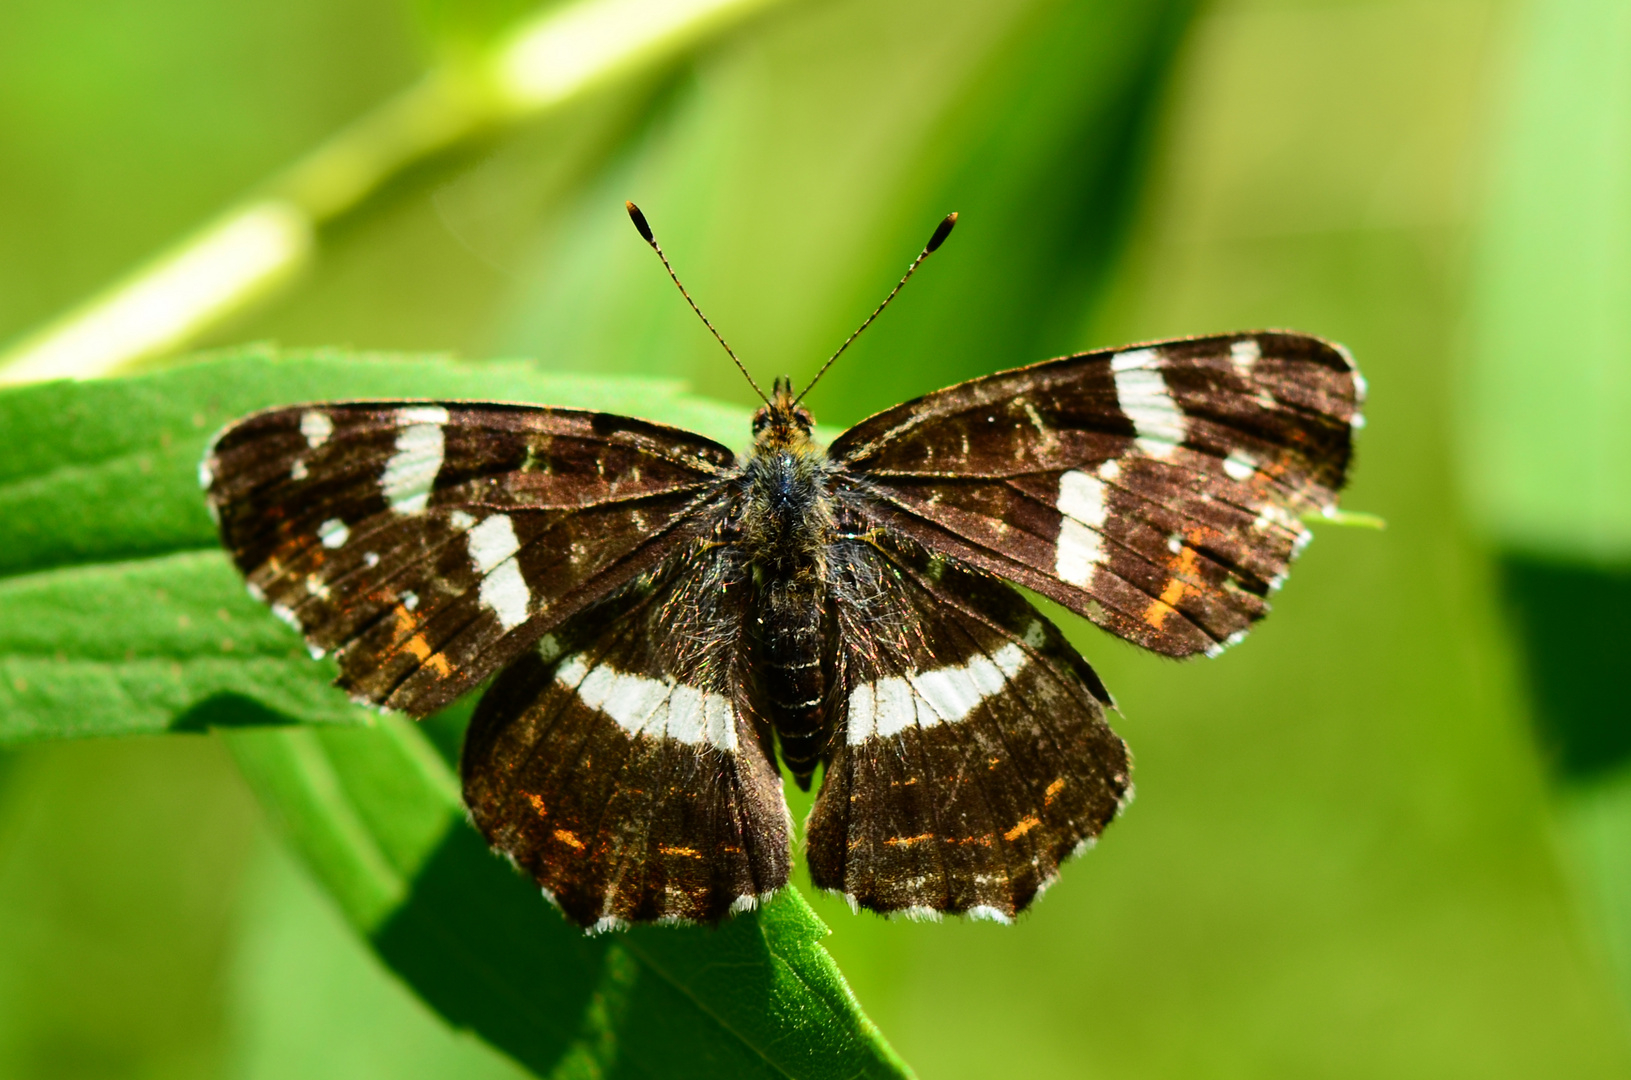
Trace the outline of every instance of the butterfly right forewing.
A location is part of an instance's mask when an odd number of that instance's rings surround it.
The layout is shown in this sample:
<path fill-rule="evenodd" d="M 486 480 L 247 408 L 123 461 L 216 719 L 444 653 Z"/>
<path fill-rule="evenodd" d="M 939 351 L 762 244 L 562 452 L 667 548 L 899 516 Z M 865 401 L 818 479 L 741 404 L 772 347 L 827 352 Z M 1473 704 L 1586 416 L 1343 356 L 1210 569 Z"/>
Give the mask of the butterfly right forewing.
<path fill-rule="evenodd" d="M 868 488 L 863 510 L 876 524 L 1040 592 L 1126 639 L 1170 656 L 1215 651 L 1235 640 L 1268 609 L 1266 600 L 1309 535 L 1301 514 L 1332 510 L 1346 475 L 1364 384 L 1342 349 L 1304 334 L 1262 332 L 1154 343 L 1069 357 L 959 384 L 878 414 L 844 433 L 829 449 L 830 458 Z"/>

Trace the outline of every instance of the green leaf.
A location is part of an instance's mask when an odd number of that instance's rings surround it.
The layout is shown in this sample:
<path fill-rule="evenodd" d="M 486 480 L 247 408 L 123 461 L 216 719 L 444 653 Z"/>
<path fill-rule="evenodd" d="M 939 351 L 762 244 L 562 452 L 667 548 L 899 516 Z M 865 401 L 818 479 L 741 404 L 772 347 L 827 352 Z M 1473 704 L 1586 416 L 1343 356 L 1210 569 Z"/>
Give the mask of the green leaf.
<path fill-rule="evenodd" d="M 310 353 L 282 356 L 262 346 L 152 376 L 105 382 L 44 384 L 0 392 L 0 427 L 9 437 L 0 464 L 0 745 L 32 739 L 301 721 L 363 723 L 367 717 L 326 686 L 335 674 L 331 663 L 313 664 L 298 639 L 246 596 L 217 539 L 197 488 L 197 465 L 210 434 L 235 417 L 268 405 L 336 397 L 431 396 L 568 402 L 679 423 L 723 439 L 741 438 L 748 428 L 741 412 L 681 396 L 674 381 L 545 375 L 522 363 L 463 365 L 440 359 Z"/>
<path fill-rule="evenodd" d="M 297 638 L 250 601 L 217 543 L 196 487 L 196 466 L 211 431 L 255 408 L 307 400 L 381 395 L 534 400 L 610 409 L 686 426 L 729 441 L 747 433 L 744 412 L 685 397 L 673 382 L 545 375 L 524 364 L 461 365 L 445 360 L 316 353 L 284 355 L 258 347 L 153 375 L 115 381 L 26 387 L 0 393 L 0 426 L 12 436 L 0 467 L 0 741 L 218 727 L 281 833 L 387 963 L 436 1009 L 540 1075 L 902 1076 L 908 1072 L 864 1015 L 820 941 L 827 930 L 793 889 L 718 928 L 653 928 L 589 939 L 568 924 L 466 825 L 456 778 L 425 729 L 355 710 L 327 685 L 333 668 L 307 659 Z M 458 734 L 455 715 L 430 726 L 432 733 Z"/>
<path fill-rule="evenodd" d="M 570 926 L 467 827 L 453 776 L 424 735 L 406 720 L 388 717 L 374 728 L 228 732 L 229 746 L 279 826 L 382 957 L 451 1022 L 471 1029 L 536 1072 L 568 1075 L 733 1076 L 898 1076 L 906 1071 L 864 1016 L 820 942 L 827 930 L 793 889 L 780 894 L 762 909 L 712 928 L 649 927 L 591 938 Z"/>

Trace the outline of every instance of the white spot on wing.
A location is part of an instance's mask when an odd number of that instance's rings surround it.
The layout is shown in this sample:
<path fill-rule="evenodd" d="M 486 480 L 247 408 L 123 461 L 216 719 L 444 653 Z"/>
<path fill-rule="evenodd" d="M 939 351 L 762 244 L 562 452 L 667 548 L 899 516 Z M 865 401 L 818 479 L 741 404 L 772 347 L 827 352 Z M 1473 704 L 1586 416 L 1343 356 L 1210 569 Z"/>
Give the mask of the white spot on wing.
<path fill-rule="evenodd" d="M 1099 532 L 1108 517 L 1108 487 L 1099 478 L 1077 470 L 1069 470 L 1060 476 L 1057 508 L 1063 516 L 1056 551 L 1056 573 L 1065 581 L 1080 586 L 1086 586 L 1095 566 L 1102 557 L 1102 538 Z"/>
<path fill-rule="evenodd" d="M 1062 513 L 1094 529 L 1102 527 L 1106 520 L 1108 512 L 1108 489 L 1100 479 L 1080 471 L 1072 470 L 1061 474 L 1056 508 Z"/>
<path fill-rule="evenodd" d="M 416 593 L 410 590 L 404 590 L 401 595 L 401 601 L 404 608 L 409 611 L 415 611 L 419 603 L 419 598 Z"/>
<path fill-rule="evenodd" d="M 1216 642 L 1205 650 L 1205 654 L 1209 657 L 1215 657 L 1242 641 L 1247 635 L 1247 630 L 1239 630 L 1227 636 L 1222 642 Z"/>
<path fill-rule="evenodd" d="M 940 922 L 943 913 L 933 908 L 925 905 L 914 905 L 900 910 L 896 913 L 909 921 L 918 922 Z"/>
<path fill-rule="evenodd" d="M 520 546 L 510 516 L 502 514 L 495 514 L 485 519 L 477 526 L 470 529 L 466 538 L 469 554 L 478 573 L 486 574 L 515 554 Z"/>
<path fill-rule="evenodd" d="M 1082 587 L 1087 587 L 1095 567 L 1102 558 L 1101 534 L 1070 517 L 1061 519 L 1061 528 L 1057 543 L 1055 572 L 1065 582 Z"/>
<path fill-rule="evenodd" d="M 1249 479 L 1256 471 L 1256 462 L 1251 456 L 1238 449 L 1229 454 L 1223 463 L 1224 472 L 1233 479 L 1243 482 Z"/>
<path fill-rule="evenodd" d="M 1250 377 L 1254 365 L 1261 357 L 1261 350 L 1258 342 L 1254 339 L 1246 339 L 1230 344 L 1230 354 L 1231 362 L 1238 373 L 1243 377 Z"/>
<path fill-rule="evenodd" d="M 449 522 L 455 528 L 461 531 L 468 530 L 477 523 L 475 518 L 463 510 L 454 510 L 449 516 Z"/>
<path fill-rule="evenodd" d="M 380 478 L 381 491 L 394 512 L 405 514 L 418 513 L 424 509 L 443 461 L 445 448 L 443 428 L 449 417 L 446 409 L 436 406 L 401 409 L 396 415 L 399 422 L 405 425 L 398 434 L 393 455 L 387 462 Z"/>
<path fill-rule="evenodd" d="M 290 470 L 290 479 L 297 481 L 303 480 L 307 478 L 309 474 L 304 458 L 297 458 L 292 466 Z"/>
<path fill-rule="evenodd" d="M 1010 643 L 990 656 L 978 655 L 965 664 L 948 666 L 903 677 L 891 677 L 857 685 L 850 694 L 847 741 L 853 745 L 874 737 L 889 737 L 914 725 L 925 727 L 963 721 L 981 702 L 997 693 L 1026 665 L 1026 655 L 1018 644 Z"/>
<path fill-rule="evenodd" d="M 482 603 L 492 611 L 506 632 L 525 622 L 528 617 L 531 596 L 517 564 L 513 559 L 501 564 L 483 579 L 479 593 Z"/>
<path fill-rule="evenodd" d="M 333 422 L 325 413 L 315 410 L 307 410 L 300 415 L 300 430 L 310 448 L 315 449 L 321 447 L 329 438 L 333 431 Z"/>
<path fill-rule="evenodd" d="M 350 533 L 344 522 L 339 519 L 330 519 L 323 522 L 318 529 L 318 535 L 324 547 L 332 549 L 339 548 L 345 544 Z"/>
<path fill-rule="evenodd" d="M 1184 421 L 1160 371 L 1152 368 L 1159 355 L 1155 349 L 1140 349 L 1119 354 L 1111 360 L 1119 407 L 1133 424 L 1139 448 L 1150 457 L 1168 459 L 1187 435 Z"/>
<path fill-rule="evenodd" d="M 1119 373 L 1130 370 L 1152 366 L 1158 360 L 1158 351 L 1153 348 L 1144 348 L 1121 352 L 1112 357 L 1111 368 L 1113 373 Z"/>
<path fill-rule="evenodd" d="M 691 745 L 707 744 L 732 753 L 738 748 L 733 709 L 725 696 L 683 685 L 673 678 L 661 680 L 617 671 L 603 663 L 590 670 L 580 655 L 569 658 L 557 668 L 556 681 L 575 692 L 583 703 L 602 712 L 630 734 L 672 738 Z"/>
<path fill-rule="evenodd" d="M 966 915 L 973 920 L 984 920 L 1006 925 L 1012 922 L 1011 917 L 1001 910 L 993 906 L 985 905 L 976 905 L 967 910 Z"/>
<path fill-rule="evenodd" d="M 466 540 L 469 554 L 475 570 L 483 576 L 479 594 L 482 603 L 492 611 L 507 632 L 527 620 L 531 596 L 514 556 L 520 547 L 510 516 L 496 513 L 468 530 Z"/>

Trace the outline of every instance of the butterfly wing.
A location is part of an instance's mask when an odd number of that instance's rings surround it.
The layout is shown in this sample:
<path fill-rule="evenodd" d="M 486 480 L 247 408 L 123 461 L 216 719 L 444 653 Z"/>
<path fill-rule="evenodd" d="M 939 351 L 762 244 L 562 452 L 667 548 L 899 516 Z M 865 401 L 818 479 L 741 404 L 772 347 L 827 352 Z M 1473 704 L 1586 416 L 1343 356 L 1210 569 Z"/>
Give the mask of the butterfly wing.
<path fill-rule="evenodd" d="M 844 433 L 829 449 L 830 459 L 864 480 L 871 496 L 855 504 L 875 523 L 1047 596 L 1126 639 L 1173 657 L 1215 651 L 1232 642 L 1267 611 L 1266 595 L 1282 581 L 1291 560 L 1310 536 L 1299 516 L 1333 509 L 1346 476 L 1364 385 L 1345 350 L 1319 339 L 1294 333 L 1264 332 L 1169 341 L 1073 356 L 962 383 L 878 414 Z"/>
<path fill-rule="evenodd" d="M 854 905 L 881 912 L 966 913 L 1006 921 L 1022 910 L 1056 875 L 1061 861 L 1096 837 L 1131 793 L 1127 748 L 1103 720 L 1109 696 L 1093 671 L 1052 624 L 1011 588 L 991 576 L 891 537 L 841 544 L 834 562 L 840 639 L 838 720 L 823 783 L 807 826 L 807 856 L 815 885 L 844 893 Z"/>
<path fill-rule="evenodd" d="M 383 401 L 327 403 L 267 410 L 223 430 L 205 456 L 200 473 L 225 543 L 255 594 L 304 634 L 314 653 L 337 652 L 342 685 L 361 700 L 423 716 L 478 683 L 562 621 L 600 600 L 683 544 L 694 508 L 711 496 L 734 459 L 727 448 L 684 431 L 607 414 L 506 404 Z"/>
<path fill-rule="evenodd" d="M 511 855 L 579 925 L 604 928 L 628 921 L 678 920 L 710 922 L 755 903 L 788 881 L 790 825 L 779 776 L 768 754 L 768 734 L 753 719 L 742 688 L 747 684 L 742 645 L 748 598 L 748 570 L 736 548 L 697 546 L 628 592 L 568 623 L 509 667 L 481 701 L 466 739 L 462 766 L 466 801 L 475 822 L 496 848 Z"/>

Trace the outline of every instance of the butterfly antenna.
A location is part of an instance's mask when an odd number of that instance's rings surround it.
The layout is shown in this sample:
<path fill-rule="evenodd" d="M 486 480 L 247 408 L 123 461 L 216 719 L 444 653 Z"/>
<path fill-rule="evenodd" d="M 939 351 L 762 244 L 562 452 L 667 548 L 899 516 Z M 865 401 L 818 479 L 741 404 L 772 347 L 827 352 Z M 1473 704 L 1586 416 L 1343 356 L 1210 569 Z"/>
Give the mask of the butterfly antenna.
<path fill-rule="evenodd" d="M 747 380 L 756 394 L 768 405 L 770 401 L 725 340 L 690 296 L 673 269 L 657 241 L 643 213 L 632 201 L 626 201 L 627 212 L 640 235 L 657 254 L 671 279 L 692 309 L 730 357 Z"/>
<path fill-rule="evenodd" d="M 825 362 L 811 381 L 794 401 L 795 406 L 806 395 L 839 357 L 861 333 L 865 331 L 901 290 L 928 256 L 934 253 L 946 240 L 956 223 L 958 216 L 957 212 L 951 212 L 939 223 L 925 247 L 911 264 L 896 286 L 855 331 L 845 340 L 834 354 Z"/>

